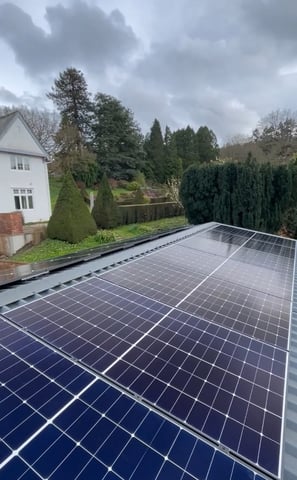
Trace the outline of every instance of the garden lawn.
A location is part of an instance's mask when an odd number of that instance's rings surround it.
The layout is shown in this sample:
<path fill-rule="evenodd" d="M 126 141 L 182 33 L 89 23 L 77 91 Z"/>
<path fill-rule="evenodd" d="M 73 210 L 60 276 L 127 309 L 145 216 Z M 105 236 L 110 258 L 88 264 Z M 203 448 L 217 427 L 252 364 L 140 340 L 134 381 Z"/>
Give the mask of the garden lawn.
<path fill-rule="evenodd" d="M 94 248 L 113 242 L 137 237 L 175 228 L 181 227 L 187 225 L 187 219 L 183 216 L 169 218 L 151 222 L 121 226 L 111 230 L 98 231 L 96 235 L 88 237 L 78 244 L 71 244 L 57 240 L 46 239 L 38 245 L 31 248 L 24 252 L 13 256 L 12 260 L 16 262 L 31 263 L 37 262 L 62 256 L 87 249 Z"/>

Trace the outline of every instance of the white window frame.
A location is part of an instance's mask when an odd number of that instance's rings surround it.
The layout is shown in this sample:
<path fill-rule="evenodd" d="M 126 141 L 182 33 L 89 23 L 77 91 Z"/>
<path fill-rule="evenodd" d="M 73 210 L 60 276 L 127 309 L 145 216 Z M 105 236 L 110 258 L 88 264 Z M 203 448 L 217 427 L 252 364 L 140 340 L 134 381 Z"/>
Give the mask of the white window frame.
<path fill-rule="evenodd" d="M 11 154 L 10 159 L 11 170 L 28 171 L 30 170 L 30 161 L 29 157 L 25 156 L 16 155 L 12 155 Z"/>
<path fill-rule="evenodd" d="M 34 208 L 33 193 L 33 189 L 31 188 L 14 188 L 12 189 L 13 193 L 15 210 L 33 210 Z"/>

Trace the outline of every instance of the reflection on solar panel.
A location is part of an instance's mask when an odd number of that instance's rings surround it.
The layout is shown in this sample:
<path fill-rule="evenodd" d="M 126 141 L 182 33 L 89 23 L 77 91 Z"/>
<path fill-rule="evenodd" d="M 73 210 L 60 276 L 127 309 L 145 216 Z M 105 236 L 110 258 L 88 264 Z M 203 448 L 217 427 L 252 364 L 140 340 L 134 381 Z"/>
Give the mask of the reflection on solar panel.
<path fill-rule="evenodd" d="M 0 460 L 1 478 L 17 480 L 52 479 L 76 479 L 83 480 L 98 479 L 121 480 L 156 479 L 160 480 L 177 479 L 191 480 L 201 477 L 212 480 L 223 474 L 225 479 L 256 478 L 253 472 L 216 449 L 110 385 L 94 376 L 2 320 L 0 326 L 1 340 L 0 357 L 1 373 Z"/>
<path fill-rule="evenodd" d="M 143 479 L 177 479 L 238 480 L 249 478 L 261 479 L 263 473 L 276 478 L 280 477 L 285 383 L 295 249 L 295 242 L 232 227 L 218 225 L 156 252 L 27 304 L 6 313 L 8 319 L 18 325 L 18 329 L 2 320 L 0 365 L 3 399 L 11 398 L 13 411 L 9 413 L 6 406 L 0 416 L 0 460 L 7 478 L 25 479 L 42 478 L 58 479 L 62 478 Z M 44 343 L 35 340 L 19 328 L 31 333 Z M 62 353 L 54 352 L 45 342 Z"/>

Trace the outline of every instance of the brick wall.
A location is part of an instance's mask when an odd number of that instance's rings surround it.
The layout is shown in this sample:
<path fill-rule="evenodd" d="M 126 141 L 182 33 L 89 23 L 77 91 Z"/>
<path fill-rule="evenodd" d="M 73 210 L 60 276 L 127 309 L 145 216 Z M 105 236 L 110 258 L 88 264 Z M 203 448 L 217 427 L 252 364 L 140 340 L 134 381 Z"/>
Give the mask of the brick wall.
<path fill-rule="evenodd" d="M 23 217 L 21 212 L 13 212 L 9 213 L 0 213 L 0 234 L 13 235 L 18 235 L 23 233 Z"/>

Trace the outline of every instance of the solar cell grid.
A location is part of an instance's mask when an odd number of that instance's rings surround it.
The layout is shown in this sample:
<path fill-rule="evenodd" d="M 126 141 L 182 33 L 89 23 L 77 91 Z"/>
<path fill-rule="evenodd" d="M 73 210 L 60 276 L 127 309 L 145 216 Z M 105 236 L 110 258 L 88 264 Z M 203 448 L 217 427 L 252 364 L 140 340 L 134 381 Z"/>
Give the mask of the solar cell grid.
<path fill-rule="evenodd" d="M 167 304 L 174 306 L 189 293 L 211 272 L 223 261 L 221 257 L 188 249 L 178 246 L 173 246 L 162 251 L 129 263 L 100 275 L 101 278 L 130 289 L 136 292 Z"/>
<path fill-rule="evenodd" d="M 216 278 L 210 277 L 194 292 L 184 301 L 178 307 L 187 312 L 222 325 L 237 331 L 283 348 L 287 348 L 290 313 L 290 301 L 282 298 L 276 297 L 239 285 Z"/>
<path fill-rule="evenodd" d="M 255 235 L 254 239 L 257 241 L 268 243 L 275 245 L 278 245 L 282 247 L 288 248 L 292 250 L 295 250 L 295 241 L 290 239 L 273 235 L 266 234 L 257 232 Z"/>
<path fill-rule="evenodd" d="M 292 258 L 276 255 L 275 254 L 250 248 L 246 248 L 246 246 L 240 249 L 232 258 L 232 260 L 243 262 L 250 265 L 256 265 L 260 267 L 274 271 L 283 272 L 287 275 L 293 276 L 293 265 Z M 247 268 L 244 265 L 243 268 Z"/>
<path fill-rule="evenodd" d="M 202 477 L 211 480 L 217 477 L 223 469 L 231 480 L 239 480 L 239 474 L 256 480 L 256 475 L 252 470 L 239 464 L 219 451 L 103 381 L 95 380 L 94 376 L 7 323 L 0 318 L 1 337 L 7 346 L 0 348 L 1 360 L 5 359 L 22 364 L 22 382 L 18 377 L 18 371 L 14 370 L 8 382 L 15 392 L 8 395 L 10 410 L 6 406 L 5 399 L 10 385 L 4 385 L 2 376 L 5 370 L 0 369 L 1 382 L 0 393 L 1 412 L 0 421 L 0 430 L 2 438 L 0 445 L 0 462 L 1 478 L 19 480 L 59 480 L 66 478 L 78 480 L 87 480 L 94 478 L 105 480 L 133 480 L 146 479 L 167 480 L 171 478 L 183 480 L 194 480 Z M 24 389 L 32 394 L 31 383 L 40 380 L 41 376 L 48 383 L 52 383 L 59 388 L 59 392 L 66 392 L 68 396 L 47 415 L 40 413 L 42 403 L 38 407 L 30 405 L 31 397 L 21 395 Z M 67 391 L 56 381 L 58 377 L 49 373 L 56 369 L 60 361 L 60 375 L 64 374 L 66 368 L 68 378 Z M 69 365 L 75 369 L 76 388 L 71 387 L 73 379 L 69 372 Z M 28 358 L 35 359 L 36 365 L 27 363 Z M 78 387 L 77 378 L 85 378 Z M 42 422 L 36 422 L 41 417 Z M 26 339 L 30 346 L 26 345 Z"/>
<path fill-rule="evenodd" d="M 255 232 L 253 231 L 237 227 L 226 225 L 220 224 L 222 225 L 217 225 L 213 227 L 212 231 L 224 233 L 230 235 L 230 234 L 247 238 L 251 237 Z"/>
<path fill-rule="evenodd" d="M 247 235 L 240 235 L 225 231 L 220 231 L 215 228 L 212 229 L 205 232 L 200 232 L 199 237 L 207 238 L 218 241 L 224 243 L 228 243 L 232 245 L 236 245 L 239 246 L 246 242 L 247 238 L 253 236 L 253 232 L 249 232 L 249 234 Z"/>
<path fill-rule="evenodd" d="M 290 317 L 291 279 L 293 273 L 294 243 L 244 230 L 221 225 L 165 249 L 58 292 L 7 313 L 13 321 L 96 371 L 101 372 L 175 419 L 225 446 L 246 461 L 276 477 L 279 472 L 286 352 Z M 72 465 L 79 479 L 97 475 L 105 479 L 178 479 L 203 478 L 210 480 L 256 478 L 253 473 L 195 437 L 191 436 L 199 447 L 199 462 L 188 451 L 187 464 L 175 462 L 169 455 L 174 451 L 177 459 L 182 457 L 173 446 L 177 444 L 178 432 L 187 433 L 156 413 L 143 427 L 134 425 L 137 409 L 124 410 L 129 398 L 105 384 L 106 393 L 93 398 L 85 396 L 74 405 L 85 405 L 76 418 L 67 407 L 62 422 L 42 429 L 56 437 L 50 447 L 38 452 L 38 438 L 26 457 L 12 459 L 6 466 L 24 472 L 15 479 L 46 478 L 59 480 Z M 13 331 L 8 341 L 4 335 L 3 346 L 12 349 L 12 345 L 27 358 L 37 363 L 41 373 L 37 377 L 12 355 L 12 361 L 0 355 L 0 365 L 9 382 L 3 393 L 29 395 L 36 388 L 43 390 L 43 376 L 50 380 L 52 375 L 59 400 L 46 410 L 50 416 L 76 392 L 81 392 L 84 382 L 80 372 L 87 373 L 63 357 L 56 362 L 45 346 L 31 349 L 34 340 L 24 335 L 23 339 Z M 32 413 L 22 407 L 19 418 L 30 419 L 31 431 L 38 428 L 39 415 L 44 422 L 47 417 L 31 405 Z M 129 451 L 146 448 L 144 456 L 135 460 L 133 472 L 127 467 L 125 446 L 133 441 Z M 168 422 L 162 434 L 150 438 L 150 427 L 155 422 Z M 0 446 L 0 458 L 11 453 L 12 447 L 5 439 Z M 120 425 L 120 417 L 134 424 L 133 437 L 127 426 Z M 11 375 L 5 362 L 14 367 Z M 15 424 L 10 422 L 12 439 Z M 108 417 L 111 406 L 113 418 Z"/>
<path fill-rule="evenodd" d="M 19 325 L 92 368 L 102 371 L 112 363 L 158 321 L 169 311 L 169 307 L 116 286 L 97 278 L 93 278 L 75 287 L 71 287 L 61 292 L 50 295 L 43 299 L 37 300 L 21 308 L 8 312 L 7 317 Z"/>
<path fill-rule="evenodd" d="M 284 272 L 274 271 L 271 269 L 249 264 L 244 266 L 244 270 L 241 263 L 237 261 L 233 257 L 214 274 L 215 277 L 228 281 L 228 280 L 240 285 L 244 286 L 279 297 L 284 298 L 291 299 L 292 285 L 292 271 Z"/>
<path fill-rule="evenodd" d="M 276 243 L 272 242 L 265 242 L 258 240 L 254 237 L 245 244 L 245 248 L 247 248 L 262 252 L 268 253 L 282 257 L 288 258 L 292 260 L 293 263 L 294 259 L 295 251 L 293 247 L 287 247 L 277 242 Z"/>
<path fill-rule="evenodd" d="M 214 439 L 270 472 L 277 475 L 281 436 L 284 381 L 286 362 L 286 353 L 257 341 L 175 310 L 174 310 L 148 335 L 105 373 L 119 383 L 175 417 L 181 421 Z M 266 459 L 266 448 L 271 450 L 273 458 Z"/>
<path fill-rule="evenodd" d="M 208 253 L 222 257 L 228 257 L 238 249 L 238 245 L 233 245 L 230 243 L 222 243 L 216 240 L 214 240 L 197 235 L 197 236 L 186 239 L 179 242 L 179 245 L 186 247 L 195 251 L 199 251 Z"/>

